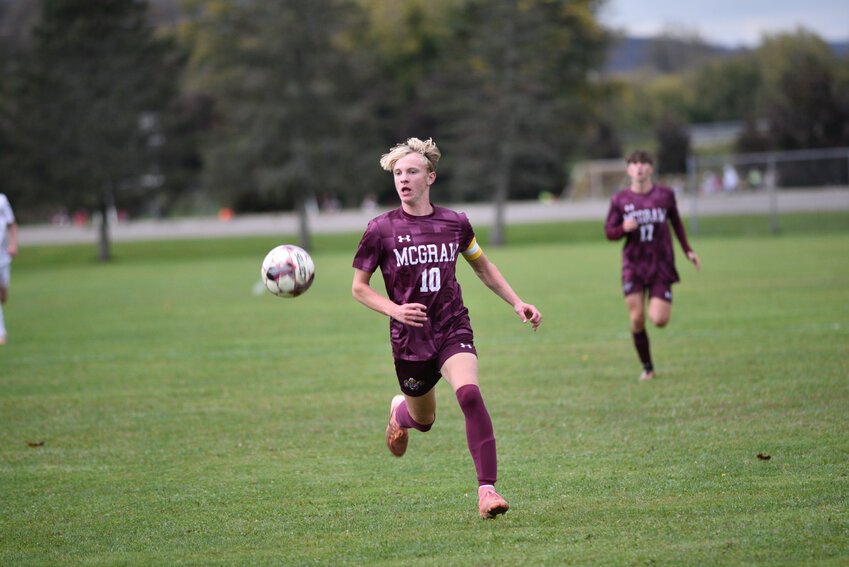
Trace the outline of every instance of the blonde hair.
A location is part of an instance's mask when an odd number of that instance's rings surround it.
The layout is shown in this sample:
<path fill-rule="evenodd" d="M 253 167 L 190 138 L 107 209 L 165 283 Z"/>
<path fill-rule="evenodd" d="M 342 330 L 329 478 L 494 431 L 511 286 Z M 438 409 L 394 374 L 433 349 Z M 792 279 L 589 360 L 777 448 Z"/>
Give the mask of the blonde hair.
<path fill-rule="evenodd" d="M 427 164 L 428 172 L 435 172 L 439 160 L 441 156 L 441 152 L 431 138 L 424 141 L 414 137 L 408 139 L 405 143 L 397 145 L 381 157 L 380 164 L 383 169 L 388 171 L 392 171 L 397 161 L 402 158 L 412 153 L 417 153 L 424 157 Z"/>

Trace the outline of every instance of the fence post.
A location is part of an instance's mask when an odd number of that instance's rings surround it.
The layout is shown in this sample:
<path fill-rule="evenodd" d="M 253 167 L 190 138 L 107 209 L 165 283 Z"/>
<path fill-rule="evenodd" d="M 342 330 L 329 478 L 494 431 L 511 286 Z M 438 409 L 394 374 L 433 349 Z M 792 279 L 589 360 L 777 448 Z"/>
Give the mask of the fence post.
<path fill-rule="evenodd" d="M 779 232 L 777 213 L 777 178 L 776 157 L 774 153 L 770 153 L 768 157 L 767 180 L 767 188 L 769 196 L 770 222 L 770 230 L 774 234 Z"/>
<path fill-rule="evenodd" d="M 687 158 L 687 171 L 688 187 L 690 194 L 691 207 L 690 228 L 690 232 L 693 234 L 698 234 L 698 182 L 696 170 L 696 158 L 690 154 Z"/>

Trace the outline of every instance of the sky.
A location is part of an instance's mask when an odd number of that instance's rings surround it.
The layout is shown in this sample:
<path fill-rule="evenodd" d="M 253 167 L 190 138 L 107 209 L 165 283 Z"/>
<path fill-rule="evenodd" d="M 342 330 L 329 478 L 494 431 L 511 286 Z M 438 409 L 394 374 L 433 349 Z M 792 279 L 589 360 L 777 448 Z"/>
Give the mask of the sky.
<path fill-rule="evenodd" d="M 607 4 L 601 13 L 601 21 L 608 26 L 625 31 L 629 36 L 644 37 L 656 35 L 665 31 L 680 29 L 689 32 L 697 32 L 703 40 L 727 47 L 754 47 L 760 44 L 763 35 L 779 32 L 794 32 L 800 25 L 827 41 L 849 41 L 849 2 L 845 0 L 713 0 L 709 1 L 655 0 L 607 0 Z"/>

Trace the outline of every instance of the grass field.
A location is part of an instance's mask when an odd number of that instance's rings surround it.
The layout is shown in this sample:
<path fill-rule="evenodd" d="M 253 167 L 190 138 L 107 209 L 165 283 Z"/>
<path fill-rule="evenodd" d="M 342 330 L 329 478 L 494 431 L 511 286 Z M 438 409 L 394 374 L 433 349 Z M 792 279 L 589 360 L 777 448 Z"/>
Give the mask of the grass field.
<path fill-rule="evenodd" d="M 409 452 L 401 460 L 391 456 L 382 441 L 390 398 L 396 393 L 386 319 L 351 299 L 351 260 L 359 235 L 318 236 L 315 241 L 316 282 L 306 295 L 290 300 L 252 293 L 263 256 L 280 238 L 115 244 L 112 264 L 97 264 L 94 245 L 23 248 L 14 265 L 11 294 L 5 309 L 10 344 L 0 348 L 0 565 L 847 565 L 849 559 L 849 214 L 782 216 L 779 236 L 751 229 L 763 218 L 703 219 L 692 241 L 704 264 L 698 273 L 678 256 L 682 283 L 676 287 L 672 321 L 666 330 L 649 329 L 659 379 L 638 384 L 639 369 L 618 284 L 621 243 L 604 242 L 599 222 L 510 227 L 510 247 L 484 249 L 523 297 L 540 307 L 545 321 L 534 334 L 462 264 L 458 269 L 476 332 L 484 396 L 492 416 L 499 447 L 500 491 L 513 506 L 506 515 L 490 522 L 478 519 L 474 468 L 466 447 L 462 415 L 446 383 L 438 386 L 439 417 L 430 433 L 412 432 Z"/>

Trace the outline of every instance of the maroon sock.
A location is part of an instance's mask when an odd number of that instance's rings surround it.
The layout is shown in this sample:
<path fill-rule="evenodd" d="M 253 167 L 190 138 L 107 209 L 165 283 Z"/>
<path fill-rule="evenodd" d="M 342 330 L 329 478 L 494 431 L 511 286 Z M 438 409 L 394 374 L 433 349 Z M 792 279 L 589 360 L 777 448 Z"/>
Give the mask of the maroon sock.
<path fill-rule="evenodd" d="M 496 444 L 491 420 L 479 390 L 478 386 L 470 384 L 462 387 L 455 393 L 465 417 L 468 447 L 473 459 L 477 473 L 479 485 L 496 483 L 497 470 Z"/>
<path fill-rule="evenodd" d="M 649 339 L 645 330 L 635 333 L 632 332 L 633 340 L 636 350 L 645 370 L 650 372 L 653 368 L 650 351 L 650 346 Z"/>
<path fill-rule="evenodd" d="M 402 401 L 397 407 L 395 411 L 395 420 L 400 427 L 413 428 L 423 432 L 431 430 L 432 424 L 424 425 L 417 423 L 409 414 L 407 407 L 406 401 Z"/>

